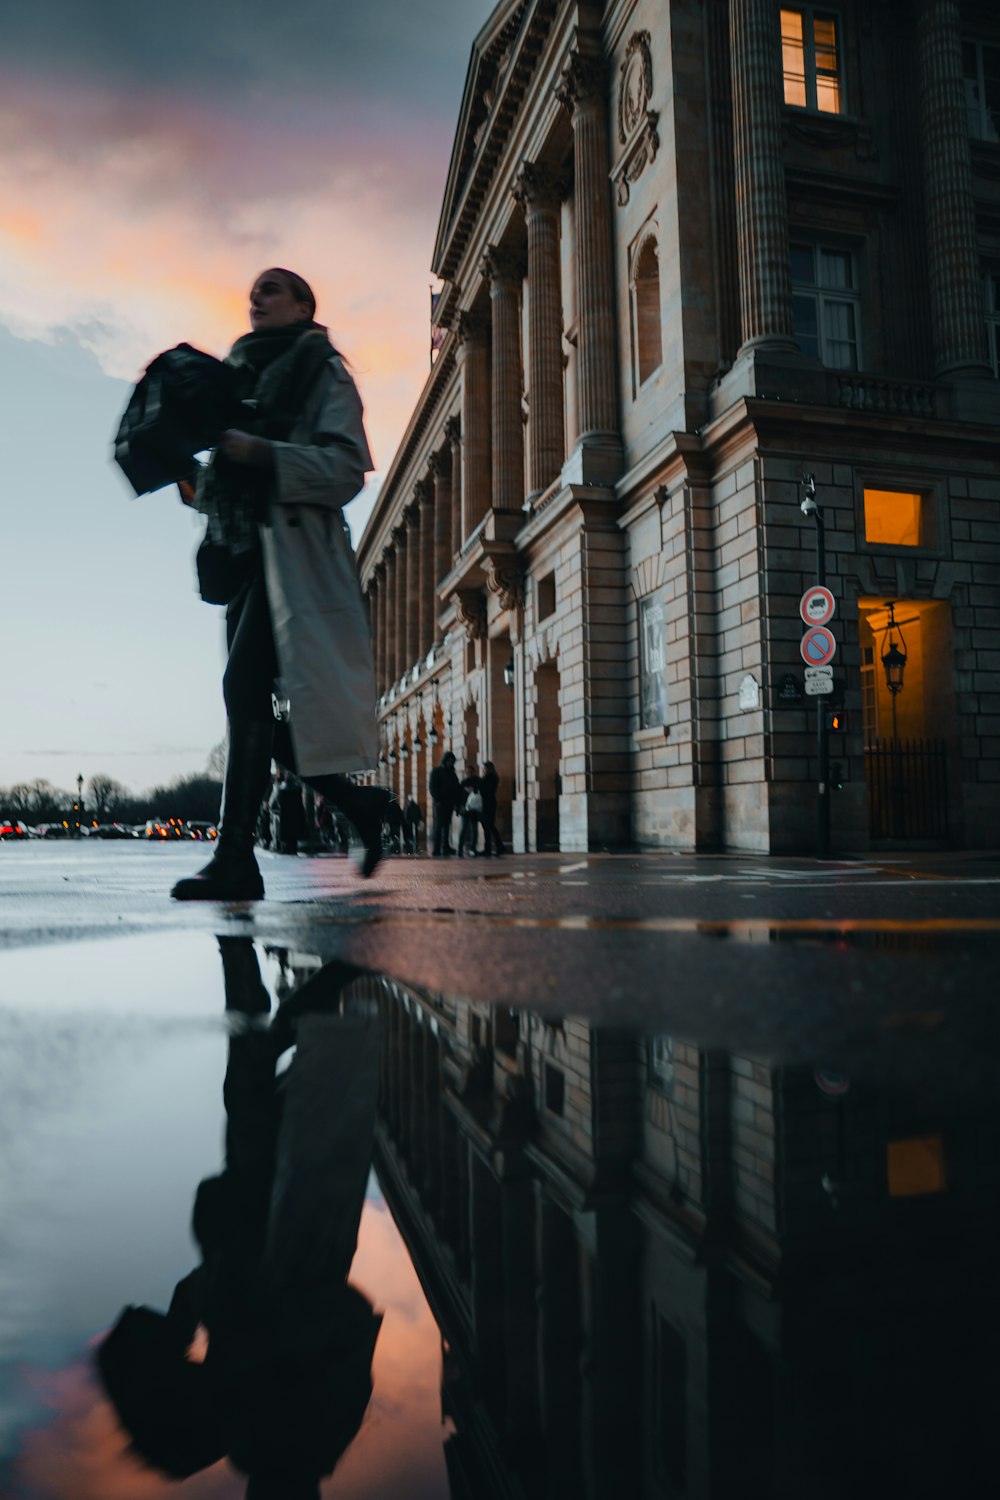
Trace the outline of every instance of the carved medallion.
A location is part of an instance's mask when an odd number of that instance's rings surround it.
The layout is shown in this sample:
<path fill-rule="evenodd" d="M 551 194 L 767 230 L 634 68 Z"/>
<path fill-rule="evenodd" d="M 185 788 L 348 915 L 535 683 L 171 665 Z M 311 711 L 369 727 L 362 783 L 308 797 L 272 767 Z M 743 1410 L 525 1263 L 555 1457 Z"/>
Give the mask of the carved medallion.
<path fill-rule="evenodd" d="M 627 45 L 625 57 L 620 70 L 618 107 L 619 141 L 624 146 L 644 121 L 646 112 L 652 93 L 652 63 L 650 47 L 650 32 L 643 31 L 633 34 Z"/>
<path fill-rule="evenodd" d="M 632 185 L 656 156 L 660 143 L 657 128 L 658 114 L 649 108 L 653 83 L 649 32 L 636 32 L 629 40 L 620 70 L 618 101 L 618 135 L 621 146 L 625 148 L 611 175 L 617 189 L 616 196 L 620 207 L 628 203 Z"/>

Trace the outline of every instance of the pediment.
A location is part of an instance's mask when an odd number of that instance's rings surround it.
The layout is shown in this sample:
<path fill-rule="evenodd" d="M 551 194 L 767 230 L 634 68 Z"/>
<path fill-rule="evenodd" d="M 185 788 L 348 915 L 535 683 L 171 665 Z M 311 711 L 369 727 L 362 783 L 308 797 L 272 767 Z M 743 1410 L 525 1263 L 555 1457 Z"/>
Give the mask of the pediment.
<path fill-rule="evenodd" d="M 518 34 L 533 0 L 500 0 L 488 21 L 477 36 L 473 44 L 434 249 L 433 266 L 437 272 L 443 257 L 448 236 L 497 99 L 502 92 L 505 79 L 514 59 Z"/>

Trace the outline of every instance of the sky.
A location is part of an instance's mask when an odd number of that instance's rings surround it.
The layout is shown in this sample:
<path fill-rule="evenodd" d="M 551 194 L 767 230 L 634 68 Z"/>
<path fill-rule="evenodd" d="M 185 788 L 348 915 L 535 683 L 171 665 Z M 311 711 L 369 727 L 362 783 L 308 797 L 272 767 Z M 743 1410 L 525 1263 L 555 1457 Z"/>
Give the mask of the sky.
<path fill-rule="evenodd" d="M 0 539 L 0 787 L 44 777 L 64 788 L 103 772 L 136 791 L 201 769 L 226 728 L 219 683 L 224 659 L 222 613 L 196 598 L 192 560 L 202 525 L 167 491 L 137 499 L 110 459 L 111 440 L 132 384 L 157 352 L 185 340 L 220 356 L 246 327 L 247 293 L 256 273 L 270 265 L 288 265 L 308 278 L 318 296 L 318 317 L 350 360 L 363 398 L 376 473 L 347 515 L 357 538 L 428 372 L 430 258 L 471 47 L 495 0 L 286 0 L 278 7 L 255 0 L 72 0 L 0 0 Z"/>

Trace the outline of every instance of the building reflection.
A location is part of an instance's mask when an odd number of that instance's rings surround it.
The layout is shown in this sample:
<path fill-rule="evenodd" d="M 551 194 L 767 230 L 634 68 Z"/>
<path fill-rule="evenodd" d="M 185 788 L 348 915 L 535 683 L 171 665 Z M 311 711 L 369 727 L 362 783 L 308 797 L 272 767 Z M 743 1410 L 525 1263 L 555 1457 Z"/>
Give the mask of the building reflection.
<path fill-rule="evenodd" d="M 939 1494 L 987 1460 L 1000 1394 L 991 1359 L 999 1319 L 994 1262 L 1000 1183 L 995 1112 L 952 1087 L 933 1098 L 887 1083 L 880 1094 L 837 1074 L 545 1014 L 476 1007 L 371 978 L 360 983 L 381 1008 L 381 1102 L 376 1130 L 376 1170 L 442 1332 L 442 1407 L 455 1426 L 445 1448 L 454 1500 L 492 1496 L 823 1497 L 877 1485 L 892 1493 Z"/>

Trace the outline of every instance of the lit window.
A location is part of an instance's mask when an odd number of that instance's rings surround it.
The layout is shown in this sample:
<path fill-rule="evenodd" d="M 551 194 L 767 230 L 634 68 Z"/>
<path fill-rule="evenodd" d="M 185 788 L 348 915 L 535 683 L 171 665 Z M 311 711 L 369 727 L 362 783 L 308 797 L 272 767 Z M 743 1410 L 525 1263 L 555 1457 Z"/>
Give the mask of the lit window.
<path fill-rule="evenodd" d="M 920 493 L 904 492 L 864 488 L 864 501 L 865 540 L 869 543 L 898 546 L 919 546 L 924 544 L 923 527 L 924 498 Z"/>
<path fill-rule="evenodd" d="M 665 724 L 667 703 L 664 610 L 662 593 L 659 591 L 639 600 L 640 673 L 641 681 L 641 728 L 654 728 Z"/>
<path fill-rule="evenodd" d="M 887 1173 L 889 1194 L 893 1197 L 911 1197 L 937 1194 L 946 1191 L 947 1181 L 943 1142 L 939 1135 L 890 1141 L 887 1146 Z"/>
<path fill-rule="evenodd" d="M 827 113 L 842 113 L 843 107 L 838 22 L 832 14 L 807 6 L 781 10 L 781 34 L 784 87 L 784 101 L 787 105 Z"/>
<path fill-rule="evenodd" d="M 974 139 L 996 143 L 1000 142 L 1000 47 L 966 40 L 963 44 L 963 67 L 967 118 L 969 134 Z"/>
<path fill-rule="evenodd" d="M 641 386 L 662 363 L 662 342 L 658 246 L 655 238 L 649 235 L 643 242 L 634 262 L 632 286 L 635 345 L 635 368 L 637 385 Z"/>
<path fill-rule="evenodd" d="M 855 258 L 851 251 L 809 244 L 792 244 L 791 249 L 792 307 L 795 336 L 803 353 L 818 358 L 829 368 L 856 370 L 860 368 L 859 342 L 860 300 Z"/>
<path fill-rule="evenodd" d="M 994 374 L 1000 377 L 1000 272 L 991 272 L 986 277 L 987 328 L 990 358 Z"/>

